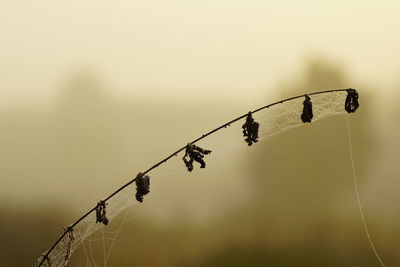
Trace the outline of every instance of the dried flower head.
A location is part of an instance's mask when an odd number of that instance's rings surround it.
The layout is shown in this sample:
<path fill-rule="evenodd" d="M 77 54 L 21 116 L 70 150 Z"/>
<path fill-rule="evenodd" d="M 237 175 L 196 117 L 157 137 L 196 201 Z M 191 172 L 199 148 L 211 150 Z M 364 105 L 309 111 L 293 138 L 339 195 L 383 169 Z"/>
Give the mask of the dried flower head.
<path fill-rule="evenodd" d="M 143 196 L 149 193 L 150 192 L 149 187 L 150 189 L 150 177 L 147 175 L 143 175 L 140 171 L 136 177 L 135 184 L 136 182 L 136 189 L 137 191 L 135 196 L 137 201 L 142 202 L 143 202 Z"/>
<path fill-rule="evenodd" d="M 97 205 L 95 209 L 96 213 L 96 223 L 104 223 L 102 224 L 107 225 L 109 221 L 107 217 L 106 216 L 106 205 L 105 201 L 101 200 Z"/>
<path fill-rule="evenodd" d="M 345 110 L 349 113 L 353 113 L 358 109 L 359 105 L 358 99 L 359 97 L 358 92 L 354 89 L 350 89 L 352 88 L 348 89 L 347 90 L 348 94 L 346 98 L 345 105 Z"/>
<path fill-rule="evenodd" d="M 243 136 L 246 137 L 245 140 L 247 142 L 248 146 L 250 146 L 254 143 L 258 142 L 258 137 L 259 123 L 255 121 L 254 120 L 252 116 L 251 112 L 249 112 L 246 118 L 246 122 L 242 125 L 243 132 Z"/>
<path fill-rule="evenodd" d="M 195 161 L 199 163 L 200 163 L 200 168 L 205 168 L 206 164 L 204 160 L 203 159 L 204 155 L 208 155 L 213 151 L 209 150 L 203 149 L 202 148 L 190 143 L 186 146 L 185 150 L 185 154 L 183 158 L 183 160 L 189 172 L 193 171 L 193 162 Z"/>
<path fill-rule="evenodd" d="M 66 244 L 66 253 L 64 259 L 65 262 L 68 262 L 70 257 L 72 253 L 72 242 L 74 241 L 75 237 L 74 238 L 73 228 L 69 226 L 63 228 L 63 233 L 67 233 L 64 236 L 63 240 Z"/>
<path fill-rule="evenodd" d="M 305 99 L 303 103 L 303 111 L 301 117 L 302 122 L 304 123 L 308 122 L 310 123 L 313 117 L 312 103 L 310 98 L 306 93 L 305 98 Z"/>

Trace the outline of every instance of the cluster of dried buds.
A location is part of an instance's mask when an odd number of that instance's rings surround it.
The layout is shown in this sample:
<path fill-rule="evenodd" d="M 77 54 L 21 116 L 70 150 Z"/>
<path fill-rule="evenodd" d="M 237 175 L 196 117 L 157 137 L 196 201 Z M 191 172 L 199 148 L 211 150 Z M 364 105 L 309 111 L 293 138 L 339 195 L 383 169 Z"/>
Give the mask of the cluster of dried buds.
<path fill-rule="evenodd" d="M 311 123 L 312 117 L 313 119 L 313 114 L 312 103 L 310 98 L 306 93 L 305 98 L 305 99 L 303 103 L 303 111 L 301 115 L 301 119 L 303 123 L 307 123 L 305 122 Z"/>
<path fill-rule="evenodd" d="M 137 201 L 142 202 L 143 202 L 143 196 L 149 193 L 150 191 L 150 178 L 148 175 L 144 175 L 140 172 L 139 172 L 135 179 L 136 187 L 136 194 L 135 196 Z"/>
<path fill-rule="evenodd" d="M 254 120 L 250 111 L 247 115 L 245 123 L 242 126 L 243 131 L 242 132 L 244 137 L 246 137 L 245 139 L 245 143 L 246 141 L 249 147 L 250 146 L 254 143 L 258 142 L 258 137 L 259 123 L 255 121 Z"/>
<path fill-rule="evenodd" d="M 200 147 L 190 143 L 186 146 L 185 150 L 185 154 L 182 158 L 186 166 L 188 171 L 191 172 L 193 169 L 193 162 L 195 161 L 199 163 L 200 164 L 200 168 L 205 168 L 206 164 L 204 160 L 203 161 L 204 156 L 209 154 L 213 151 L 209 150 L 203 149 Z"/>
<path fill-rule="evenodd" d="M 358 92 L 354 89 L 350 89 L 352 88 L 348 89 L 347 90 L 348 94 L 346 98 L 345 105 L 345 110 L 349 113 L 353 113 L 357 110 L 359 106 L 358 97 L 359 97 Z"/>
<path fill-rule="evenodd" d="M 63 238 L 66 243 L 66 253 L 64 258 L 64 262 L 66 263 L 68 262 L 70 257 L 72 253 L 72 244 L 75 238 L 74 236 L 73 229 L 73 228 L 68 226 L 63 229 L 63 232 L 66 233 Z"/>
<path fill-rule="evenodd" d="M 109 222 L 108 218 L 106 216 L 106 205 L 105 201 L 101 200 L 97 205 L 95 209 L 96 213 L 96 223 L 104 223 L 102 224 L 107 225 Z"/>

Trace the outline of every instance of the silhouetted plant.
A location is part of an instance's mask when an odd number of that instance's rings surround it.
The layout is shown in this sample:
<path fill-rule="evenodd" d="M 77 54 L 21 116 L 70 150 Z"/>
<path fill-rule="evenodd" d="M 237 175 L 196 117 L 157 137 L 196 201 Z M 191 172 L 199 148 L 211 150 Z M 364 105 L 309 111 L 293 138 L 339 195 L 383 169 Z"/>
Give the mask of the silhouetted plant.
<path fill-rule="evenodd" d="M 136 177 L 136 189 L 137 191 L 135 196 L 137 201 L 142 202 L 143 202 L 143 196 L 149 193 L 150 192 L 149 187 L 150 189 L 150 178 L 148 175 L 144 175 L 140 171 Z"/>
<path fill-rule="evenodd" d="M 104 223 L 102 224 L 107 225 L 109 221 L 107 217 L 106 216 L 106 205 L 105 201 L 102 200 L 97 204 L 96 209 L 96 223 Z"/>
<path fill-rule="evenodd" d="M 72 253 L 71 249 L 72 243 L 73 242 L 75 238 L 74 239 L 73 228 L 71 227 L 65 227 L 64 230 L 64 241 L 66 244 L 66 253 L 64 259 L 65 262 L 69 262 L 68 261 Z M 47 254 L 46 256 L 48 256 Z"/>
<path fill-rule="evenodd" d="M 39 267 L 46 263 L 57 264 L 61 261 L 65 265 L 68 261 L 72 252 L 72 244 L 75 239 L 73 231 L 75 227 L 94 211 L 96 212 L 96 223 L 102 223 L 107 226 L 109 220 L 106 217 L 106 202 L 119 193 L 134 182 L 136 183 L 136 201 L 143 202 L 143 196 L 150 192 L 150 178 L 147 173 L 158 167 L 185 149 L 185 153 L 183 160 L 189 172 L 193 171 L 193 161 L 199 162 L 201 168 L 205 168 L 206 164 L 203 159 L 205 155 L 211 154 L 211 150 L 207 150 L 195 145 L 195 143 L 220 130 L 229 126 L 233 123 L 245 118 L 246 120 L 242 127 L 245 140 L 249 146 L 258 141 L 259 123 L 254 121 L 252 114 L 279 104 L 303 97 L 305 97 L 301 119 L 304 122 L 311 122 L 313 116 L 312 103 L 309 95 L 316 95 L 337 92 L 347 91 L 348 93 L 345 104 L 345 110 L 349 113 L 354 113 L 359 106 L 358 99 L 358 92 L 354 89 L 334 89 L 297 96 L 289 98 L 264 106 L 246 114 L 238 117 L 208 132 L 170 155 L 143 172 L 139 172 L 135 178 L 128 182 L 108 196 L 76 221 L 70 226 L 65 228 L 61 236 L 56 241 L 49 250 L 40 257 L 37 262 Z M 50 258 L 50 255 L 62 240 L 61 246 L 57 248 L 66 253 L 62 261 L 59 254 L 55 253 Z"/>
<path fill-rule="evenodd" d="M 206 164 L 204 160 L 203 159 L 204 155 L 208 155 L 213 151 L 204 149 L 193 144 L 188 144 L 185 149 L 185 156 L 184 154 L 183 160 L 189 172 L 193 171 L 193 161 L 200 163 L 200 168 L 205 168 Z"/>
<path fill-rule="evenodd" d="M 310 124 L 313 117 L 313 114 L 312 103 L 310 98 L 306 93 L 305 98 L 305 99 L 303 103 L 303 111 L 301 117 L 302 122 L 304 123 L 308 122 Z"/>
<path fill-rule="evenodd" d="M 358 97 L 359 97 L 358 92 L 354 89 L 349 89 L 347 90 L 348 94 L 346 98 L 345 105 L 345 110 L 349 113 L 353 113 L 357 110 L 359 106 Z"/>
<path fill-rule="evenodd" d="M 246 120 L 244 124 L 242 126 L 243 131 L 243 136 L 246 137 L 245 140 L 247 142 L 248 146 L 250 146 L 254 143 L 258 142 L 258 137 L 259 123 L 254 121 L 251 112 L 249 112 L 246 118 Z"/>

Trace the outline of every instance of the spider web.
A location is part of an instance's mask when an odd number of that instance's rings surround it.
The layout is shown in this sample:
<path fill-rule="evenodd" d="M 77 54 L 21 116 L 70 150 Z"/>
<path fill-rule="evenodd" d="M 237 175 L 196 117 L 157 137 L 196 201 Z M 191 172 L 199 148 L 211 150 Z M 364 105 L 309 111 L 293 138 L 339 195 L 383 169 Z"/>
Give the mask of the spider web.
<path fill-rule="evenodd" d="M 138 214 L 132 217 L 127 213 L 116 231 L 107 231 L 102 223 L 96 223 L 96 214 L 93 212 L 81 221 L 67 234 L 60 241 L 51 252 L 48 257 L 44 259 L 45 252 L 38 258 L 36 263 L 37 267 L 43 260 L 42 266 L 67 266 L 72 254 L 82 245 L 88 260 L 88 267 L 91 261 L 93 266 L 97 266 L 95 261 L 91 252 L 91 242 L 103 241 L 103 264 L 106 265 L 113 245 L 118 236 L 120 230 L 126 222 L 132 220 L 141 214 L 145 209 L 148 204 L 157 200 L 157 193 L 159 190 L 172 185 L 162 178 L 167 176 L 187 173 L 182 158 L 184 154 L 180 153 L 149 173 L 152 179 L 151 182 L 150 194 L 145 196 L 144 203 L 138 203 L 135 199 L 136 188 L 134 183 L 125 188 L 112 198 L 107 201 L 107 218 L 111 221 L 120 213 L 133 205 L 140 205 Z M 300 118 L 303 106 L 304 98 L 297 98 L 270 107 L 253 114 L 253 119 L 260 124 L 259 131 L 259 141 L 299 126 L 305 125 Z M 205 160 L 209 162 L 213 160 L 214 155 L 225 153 L 234 149 L 247 146 L 243 139 L 241 126 L 246 119 L 242 119 L 204 139 L 198 142 L 200 146 L 212 150 L 212 155 Z M 346 90 L 319 94 L 310 96 L 313 104 L 313 122 L 319 120 L 332 116 L 346 113 L 344 105 L 347 94 Z M 105 241 L 112 242 L 108 250 L 106 250 Z M 101 238 L 92 238 L 93 233 L 101 234 Z M 64 229 L 61 234 L 66 230 Z"/>

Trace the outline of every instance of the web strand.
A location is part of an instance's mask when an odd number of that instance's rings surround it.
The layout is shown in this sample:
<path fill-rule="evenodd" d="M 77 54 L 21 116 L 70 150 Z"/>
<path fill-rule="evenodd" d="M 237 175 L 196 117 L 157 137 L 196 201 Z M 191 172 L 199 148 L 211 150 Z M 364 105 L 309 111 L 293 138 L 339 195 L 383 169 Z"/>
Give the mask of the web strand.
<path fill-rule="evenodd" d="M 123 219 L 120 224 L 116 234 L 115 235 L 112 241 L 108 252 L 106 258 L 105 256 L 104 265 L 105 267 L 107 263 L 111 254 L 111 252 L 115 242 L 119 235 L 122 228 L 126 221 L 128 214 L 128 212 L 126 212 L 123 218 Z"/>
<path fill-rule="evenodd" d="M 89 249 L 91 258 L 95 267 L 97 267 L 96 261 L 95 261 L 93 252 L 92 247 L 90 240 L 89 241 Z"/>
<path fill-rule="evenodd" d="M 86 258 L 86 266 L 88 267 L 92 266 L 90 264 L 90 260 L 86 250 L 86 248 L 84 242 L 86 241 L 82 241 L 82 244 Z"/>
<path fill-rule="evenodd" d="M 357 199 L 358 206 L 363 225 L 364 230 L 368 239 L 370 245 L 373 251 L 375 256 L 379 262 L 381 266 L 386 267 L 375 247 L 374 243 L 370 235 L 366 222 L 363 209 L 362 207 L 358 184 L 356 176 L 354 160 L 353 154 L 352 143 L 351 133 L 350 126 L 350 117 L 351 116 L 347 115 L 347 125 L 348 135 L 349 147 L 351 162 L 353 178 L 354 183 L 354 187 Z"/>

